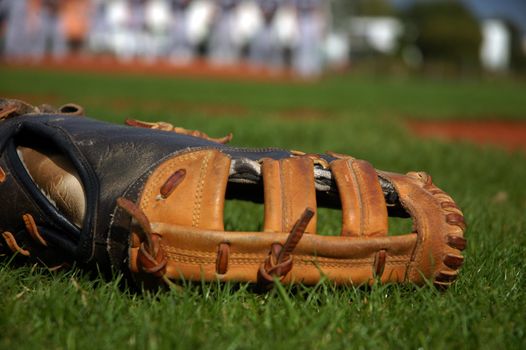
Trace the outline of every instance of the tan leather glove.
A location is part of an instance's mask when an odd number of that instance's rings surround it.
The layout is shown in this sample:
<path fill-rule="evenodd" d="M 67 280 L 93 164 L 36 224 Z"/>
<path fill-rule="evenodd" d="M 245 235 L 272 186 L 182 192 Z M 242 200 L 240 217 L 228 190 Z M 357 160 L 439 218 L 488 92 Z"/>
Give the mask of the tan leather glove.
<path fill-rule="evenodd" d="M 369 284 L 375 281 L 423 283 L 427 280 L 440 287 L 446 287 L 455 280 L 463 259 L 461 252 L 465 247 L 463 215 L 452 199 L 433 184 L 428 174 L 413 172 L 404 175 L 375 170 L 368 162 L 339 154 L 309 154 L 272 148 L 264 149 L 234 148 L 219 143 L 231 138 L 211 139 L 206 134 L 173 127 L 167 124 L 128 121 L 129 126 L 119 126 L 57 112 L 49 113 L 33 110 L 29 114 L 24 108 L 24 113 L 10 112 L 0 124 L 0 195 L 20 199 L 0 215 L 1 248 L 38 261 L 71 262 L 109 272 L 119 270 L 136 282 L 154 286 L 178 280 L 239 281 L 256 283 L 266 289 L 276 278 L 285 283 L 317 284 L 324 277 L 338 284 Z M 227 197 L 246 199 L 264 203 L 263 232 L 225 232 L 223 221 L 224 204 Z M 318 206 L 342 208 L 341 232 L 318 232 L 316 226 Z M 389 235 L 388 215 L 412 218 L 413 230 L 403 235 Z"/>

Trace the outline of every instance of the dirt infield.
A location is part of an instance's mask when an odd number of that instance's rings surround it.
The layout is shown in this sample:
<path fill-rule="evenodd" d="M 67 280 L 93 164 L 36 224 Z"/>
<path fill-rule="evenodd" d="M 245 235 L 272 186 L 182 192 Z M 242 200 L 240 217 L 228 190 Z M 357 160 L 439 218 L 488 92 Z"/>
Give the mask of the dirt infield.
<path fill-rule="evenodd" d="M 290 70 L 272 70 L 254 67 L 244 63 L 233 65 L 214 66 L 203 60 L 196 60 L 187 64 L 176 64 L 166 59 L 149 60 L 141 59 L 120 60 L 112 56 L 80 56 L 72 55 L 61 59 L 45 58 L 36 62 L 29 60 L 7 61 L 0 61 L 3 66 L 20 68 L 29 67 L 38 67 L 49 70 L 81 72 L 96 73 L 128 74 L 167 77 L 217 78 L 239 80 L 264 81 L 288 81 L 306 81 L 299 78 Z"/>
<path fill-rule="evenodd" d="M 526 122 L 520 121 L 500 121 L 496 120 L 490 121 L 456 121 L 409 121 L 408 124 L 409 129 L 416 134 L 423 137 L 431 137 L 456 141 L 462 140 L 484 145 L 495 145 L 510 151 L 515 151 L 517 150 L 526 151 Z"/>
<path fill-rule="evenodd" d="M 24 61 L 12 62 L 0 61 L 2 66 L 22 68 L 28 67 L 44 69 L 54 71 L 62 71 L 132 75 L 168 77 L 210 78 L 257 81 L 288 82 L 297 82 L 302 83 L 306 80 L 300 80 L 290 71 L 285 70 L 279 71 L 257 70 L 246 64 L 239 64 L 235 66 L 212 66 L 203 60 L 184 65 L 176 65 L 167 60 L 147 61 L 138 59 L 127 61 L 123 61 L 111 56 L 70 56 L 60 60 L 46 58 L 38 62 Z M 453 141 L 467 141 L 483 145 L 495 145 L 509 151 L 526 151 L 526 122 L 516 121 L 492 120 L 485 119 L 474 121 L 458 120 L 436 121 L 408 120 L 407 125 L 410 131 L 418 136 L 437 138 Z M 213 115 L 245 116 L 248 112 L 243 106 L 190 104 L 178 103 L 176 108 Z M 311 109 L 297 108 L 293 109 L 276 111 L 275 115 L 281 118 L 298 120 L 303 119 L 324 119 L 328 117 L 326 111 Z M 19 98 L 37 103 L 58 103 L 58 98 L 54 96 L 15 96 Z M 115 100 L 112 107 L 119 108 L 125 101 Z"/>

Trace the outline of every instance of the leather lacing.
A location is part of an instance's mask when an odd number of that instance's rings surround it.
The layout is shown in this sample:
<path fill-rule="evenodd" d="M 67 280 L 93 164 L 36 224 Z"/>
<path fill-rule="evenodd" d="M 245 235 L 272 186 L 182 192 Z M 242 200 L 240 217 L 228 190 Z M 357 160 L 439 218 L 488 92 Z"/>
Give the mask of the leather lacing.
<path fill-rule="evenodd" d="M 43 246 L 47 247 L 48 245 L 47 241 L 43 237 L 40 233 L 33 217 L 31 214 L 24 214 L 22 217 L 24 222 L 25 228 L 28 233 L 33 240 Z M 21 247 L 16 240 L 15 236 L 11 232 L 5 231 L 2 235 L 8 246 L 14 253 L 18 253 L 22 255 L 28 257 L 32 254 L 27 250 Z"/>
<path fill-rule="evenodd" d="M 14 253 L 18 253 L 24 256 L 28 257 L 30 256 L 30 252 L 28 250 L 24 249 L 20 246 L 16 240 L 16 239 L 12 233 L 8 231 L 5 231 L 1 234 L 10 250 Z"/>
<path fill-rule="evenodd" d="M 423 172 L 418 173 L 411 173 L 407 174 L 419 178 L 423 184 L 423 188 L 438 200 L 445 215 L 445 220 L 448 225 L 455 226 L 460 229 L 461 235 L 456 231 L 449 232 L 446 236 L 446 244 L 452 248 L 456 249 L 460 252 L 466 248 L 467 242 L 463 235 L 466 229 L 466 224 L 462 213 L 451 197 L 433 184 L 431 176 Z M 464 259 L 462 255 L 452 253 L 448 253 L 442 258 L 442 264 L 449 269 L 443 269 L 437 272 L 434 277 L 434 285 L 441 289 L 448 287 L 458 276 L 458 269 L 464 264 Z"/>
<path fill-rule="evenodd" d="M 160 189 L 160 194 L 163 199 L 165 199 L 169 197 L 175 189 L 184 179 L 186 175 L 186 170 L 184 169 L 180 169 L 175 172 L 168 178 Z"/>
<path fill-rule="evenodd" d="M 167 261 L 164 252 L 160 246 L 161 236 L 157 233 L 152 231 L 150 223 L 147 217 L 141 209 L 134 203 L 122 197 L 117 199 L 117 205 L 128 213 L 137 223 L 140 229 L 136 232 L 139 237 L 140 243 L 137 259 L 137 265 L 140 271 L 154 276 L 161 279 L 166 280 L 165 276 Z"/>
<path fill-rule="evenodd" d="M 127 119 L 125 122 L 126 125 L 134 127 L 153 129 L 157 130 L 173 132 L 179 134 L 188 135 L 211 141 L 222 144 L 226 144 L 230 142 L 234 134 L 230 133 L 225 136 L 216 138 L 208 136 L 207 134 L 201 131 L 197 130 L 191 130 L 180 127 L 178 127 L 166 122 L 148 122 L 132 119 Z"/>
<path fill-rule="evenodd" d="M 140 229 L 137 233 L 139 240 L 139 248 L 136 263 L 139 270 L 144 273 L 149 274 L 163 281 L 168 285 L 173 285 L 165 275 L 167 262 L 165 254 L 160 245 L 161 239 L 161 235 L 152 231 L 149 220 L 145 213 L 134 203 L 122 197 L 117 199 L 117 205 L 128 213 L 138 224 Z M 170 176 L 160 188 L 160 196 L 164 199 L 168 198 L 181 183 L 185 179 L 186 173 L 186 169 L 179 169 Z"/>
<path fill-rule="evenodd" d="M 33 240 L 39 244 L 44 247 L 49 247 L 48 242 L 44 238 L 40 232 L 36 223 L 36 222 L 31 214 L 27 213 L 22 216 L 26 231 Z M 17 253 L 23 256 L 27 257 L 31 257 L 31 253 L 29 250 L 25 249 L 18 244 L 14 235 L 10 231 L 6 231 L 1 234 L 9 248 L 13 253 Z M 56 265 L 46 266 L 50 271 L 54 271 L 62 268 L 68 266 L 68 262 L 63 262 Z M 45 265 L 47 264 L 44 261 L 41 262 Z"/>
<path fill-rule="evenodd" d="M 160 234 L 153 232 L 148 218 L 138 205 L 120 196 L 117 200 L 117 205 L 135 220 L 139 227 L 137 234 L 140 242 L 136 263 L 139 271 L 152 275 L 162 280 L 167 284 L 171 284 L 166 275 L 167 258 L 160 244 L 162 238 Z M 284 244 L 277 242 L 273 243 L 268 256 L 259 268 L 257 282 L 260 287 L 267 289 L 274 281 L 275 277 L 282 279 L 289 273 L 293 265 L 292 253 L 303 236 L 310 221 L 314 215 L 314 211 L 310 208 L 306 208 L 291 230 Z M 186 173 L 185 169 L 180 169 L 171 175 L 160 189 L 161 196 L 165 198 L 169 196 L 180 183 L 184 180 Z M 219 274 L 227 273 L 228 265 L 229 246 L 228 242 L 224 242 L 219 245 L 216 269 Z"/>
<path fill-rule="evenodd" d="M 306 208 L 302 215 L 296 222 L 283 245 L 278 242 L 273 243 L 268 256 L 260 266 L 258 271 L 257 282 L 258 286 L 263 289 L 268 289 L 274 281 L 274 278 L 278 278 L 281 280 L 289 273 L 293 266 L 292 254 L 300 240 L 302 238 L 307 226 L 314 215 L 314 211 L 310 208 Z"/>
<path fill-rule="evenodd" d="M 170 285 L 172 284 L 166 276 L 167 257 L 161 246 L 161 235 L 152 231 L 149 220 L 145 214 L 138 205 L 122 197 L 117 199 L 117 205 L 129 214 L 137 223 L 140 229 L 137 233 L 139 240 L 139 249 L 136 262 L 137 267 L 140 272 L 152 275 Z M 314 210 L 306 208 L 289 233 L 285 243 L 276 242 L 272 243 L 267 257 L 260 265 L 257 276 L 257 285 L 262 290 L 268 290 L 273 284 L 276 278 L 281 282 L 292 269 L 293 265 L 293 253 L 304 234 L 309 223 L 314 216 Z M 165 199 L 172 194 L 177 186 L 183 182 L 186 175 L 185 169 L 179 169 L 172 174 L 160 188 L 160 196 Z M 229 242 L 221 242 L 218 246 L 216 264 L 216 272 L 220 275 L 227 273 L 230 247 Z M 382 275 L 385 264 L 385 250 L 381 250 L 378 255 L 374 267 L 376 275 Z"/>
<path fill-rule="evenodd" d="M 42 246 L 46 246 L 47 247 L 48 245 L 46 241 L 42 236 L 39 231 L 35 221 L 32 215 L 28 214 L 24 214 L 23 216 L 23 220 L 26 228 L 26 230 L 35 241 L 39 242 Z"/>
<path fill-rule="evenodd" d="M 162 280 L 168 284 L 172 284 L 165 275 L 167 262 L 166 256 L 160 245 L 161 239 L 161 235 L 152 231 L 150 223 L 144 212 L 134 203 L 122 197 L 117 199 L 118 206 L 127 212 L 137 223 L 140 229 L 137 233 L 139 237 L 140 245 L 137 257 L 137 266 L 140 271 L 154 276 Z M 268 256 L 259 268 L 257 282 L 258 286 L 264 289 L 268 289 L 274 281 L 275 277 L 282 279 L 289 273 L 292 268 L 293 264 L 292 254 L 303 235 L 308 224 L 314 215 L 314 210 L 307 208 L 291 230 L 284 244 L 276 242 L 271 245 L 271 249 Z M 217 268 L 222 273 L 226 273 L 227 266 Z M 223 253 L 220 249 L 218 254 Z M 221 261 L 224 259 L 217 259 Z"/>

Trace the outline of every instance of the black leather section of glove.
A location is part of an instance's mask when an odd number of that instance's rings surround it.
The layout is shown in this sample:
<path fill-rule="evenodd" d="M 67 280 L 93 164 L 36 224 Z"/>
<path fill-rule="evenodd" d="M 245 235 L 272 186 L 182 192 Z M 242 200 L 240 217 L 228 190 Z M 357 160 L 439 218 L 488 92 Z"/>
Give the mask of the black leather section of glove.
<path fill-rule="evenodd" d="M 261 149 L 234 148 L 191 136 L 155 130 L 116 125 L 82 117 L 69 117 L 61 115 L 31 115 L 10 118 L 0 123 L 0 164 L 8 175 L 6 181 L 0 185 L 0 197 L 12 199 L 13 204 L 0 212 L 0 230 L 22 232 L 24 228 L 20 213 L 30 213 L 41 227 L 45 239 L 60 247 L 66 254 L 81 262 L 106 258 L 110 225 L 115 210 L 117 197 L 124 196 L 134 201 L 141 189 L 137 184 L 164 159 L 184 150 L 195 148 L 217 148 L 233 157 L 243 157 L 255 160 L 265 157 L 277 159 L 290 156 L 290 152 L 273 148 Z M 20 145 L 37 149 L 44 147 L 51 147 L 66 156 L 78 172 L 85 190 L 87 208 L 83 226 L 80 230 L 72 224 L 52 205 L 31 180 L 16 152 L 16 147 Z M 123 247 L 127 246 L 127 241 L 113 243 Z M 111 236 L 128 239 L 123 234 Z"/>
<path fill-rule="evenodd" d="M 0 165 L 6 173 L 6 180 L 0 184 L 0 198 L 10 201 L 0 212 L 0 232 L 9 231 L 16 235 L 17 240 L 28 241 L 20 213 L 28 213 L 33 216 L 44 238 L 72 260 L 82 263 L 96 262 L 100 267 L 109 266 L 120 269 L 125 262 L 129 239 L 130 217 L 122 214 L 116 206 L 116 199 L 123 196 L 135 203 L 148 176 L 164 159 L 189 149 L 210 148 L 218 149 L 236 159 L 243 158 L 257 161 L 263 158 L 282 159 L 292 155 L 289 151 L 273 148 L 256 149 L 231 147 L 197 137 L 156 130 L 111 124 L 84 117 L 74 117 L 55 114 L 32 114 L 8 119 L 0 122 Z M 86 197 L 86 213 L 82 228 L 78 228 L 67 220 L 40 191 L 33 182 L 16 152 L 16 146 L 24 146 L 36 149 L 50 148 L 66 157 L 76 169 L 82 181 Z M 261 186 L 252 184 L 241 189 L 238 193 L 249 193 L 250 187 L 261 193 Z M 321 156 L 330 162 L 335 159 L 327 155 Z M 233 184 L 232 189 L 243 185 Z M 338 200 L 337 192 L 333 199 Z"/>

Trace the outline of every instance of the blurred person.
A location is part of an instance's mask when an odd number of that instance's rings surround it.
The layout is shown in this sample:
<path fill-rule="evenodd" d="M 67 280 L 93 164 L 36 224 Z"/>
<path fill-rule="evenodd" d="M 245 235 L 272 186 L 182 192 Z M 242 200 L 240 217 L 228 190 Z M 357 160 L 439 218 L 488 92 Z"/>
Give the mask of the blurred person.
<path fill-rule="evenodd" d="M 107 2 L 106 12 L 108 29 L 107 36 L 107 45 L 109 52 L 113 53 L 120 60 L 127 60 L 132 57 L 131 48 L 133 45 L 133 40 L 127 31 L 127 24 L 129 11 L 128 10 L 128 4 L 126 0 L 113 0 Z"/>
<path fill-rule="evenodd" d="M 284 64 L 283 47 L 281 44 L 275 23 L 275 17 L 280 4 L 278 0 L 258 0 L 258 3 L 262 19 L 262 24 L 259 29 L 255 34 L 249 45 L 249 54 L 248 56 L 250 64 L 257 68 L 265 67 L 274 70 L 278 70 L 282 68 Z"/>
<path fill-rule="evenodd" d="M 323 45 L 323 37 L 324 17 L 323 15 L 322 0 L 294 0 L 295 2 L 298 30 L 298 37 L 296 45 L 293 52 L 293 66 L 296 73 L 303 77 L 308 78 L 319 76 L 322 71 L 323 59 L 322 55 Z"/>
<path fill-rule="evenodd" d="M 236 37 L 236 7 L 238 4 L 238 0 L 217 0 L 214 21 L 212 25 L 209 41 L 209 53 L 208 51 L 210 62 L 214 65 L 230 65 L 238 62 L 240 54 L 240 45 Z"/>
<path fill-rule="evenodd" d="M 76 53 L 80 52 L 84 47 L 88 36 L 90 16 L 89 17 L 90 4 L 90 0 L 71 0 L 65 1 L 63 0 L 62 5 L 61 13 L 67 45 L 68 52 Z"/>
<path fill-rule="evenodd" d="M 172 19 L 171 0 L 150 0 L 145 3 L 145 22 L 146 30 L 145 34 L 146 40 L 144 48 L 146 50 L 143 54 L 147 61 L 151 63 L 161 56 L 169 54 L 170 48 L 170 42 Z"/>
<path fill-rule="evenodd" d="M 274 19 L 274 24 L 280 42 L 283 48 L 284 65 L 288 67 L 292 65 L 292 55 L 293 49 L 298 41 L 298 29 L 296 12 L 293 0 L 292 1 L 283 0 L 282 3 L 277 12 Z"/>
<path fill-rule="evenodd" d="M 67 49 L 64 24 L 60 12 L 60 0 L 40 0 L 39 4 L 36 5 L 37 11 L 35 18 L 35 22 L 31 23 L 32 27 L 32 35 L 33 41 L 31 49 L 31 57 L 34 59 L 39 60 L 43 58 L 45 54 L 49 51 L 54 59 L 58 59 L 63 58 L 67 53 Z"/>
<path fill-rule="evenodd" d="M 4 13 L 6 21 L 5 38 L 3 52 L 7 59 L 17 59 L 27 56 L 30 52 L 31 44 L 30 44 L 28 28 L 29 11 L 28 0 L 2 0 L 0 10 Z"/>
<path fill-rule="evenodd" d="M 146 55 L 148 46 L 148 39 L 146 33 L 145 6 L 145 0 L 114 0 L 108 2 L 107 14 L 108 18 L 109 34 L 109 49 L 114 52 L 117 58 L 122 61 L 129 61 L 138 56 Z"/>
<path fill-rule="evenodd" d="M 146 0 L 128 0 L 128 15 L 127 30 L 131 38 L 132 47 L 131 48 L 131 56 L 142 56 L 147 55 L 147 51 L 149 47 L 148 42 L 148 38 L 146 34 Z"/>
<path fill-rule="evenodd" d="M 190 63 L 194 59 L 195 53 L 195 47 L 190 37 L 189 28 L 189 5 L 191 4 L 191 0 L 171 0 L 172 22 L 170 30 L 169 49 L 170 49 L 169 56 L 171 62 L 177 65 L 186 64 Z"/>
<path fill-rule="evenodd" d="M 2 56 L 4 49 L 4 37 L 6 17 L 7 7 L 7 2 L 4 0 L 0 0 L 0 56 Z"/>
<path fill-rule="evenodd" d="M 107 52 L 110 48 L 110 30 L 109 11 L 108 0 L 91 0 L 92 4 L 91 5 L 90 15 L 91 19 L 90 24 L 88 38 L 88 44 L 91 51 L 96 53 Z"/>
<path fill-rule="evenodd" d="M 133 4 L 128 0 L 114 0 L 108 2 L 107 6 L 108 36 L 108 48 L 116 55 L 117 59 L 124 61 L 129 61 L 136 55 L 137 49 L 137 36 L 136 30 L 140 25 L 138 19 L 141 17 L 136 14 L 135 21 L 132 17 L 132 5 L 138 6 L 135 0 Z"/>
<path fill-rule="evenodd" d="M 210 0 L 192 0 L 187 9 L 187 31 L 188 39 L 195 49 L 195 56 L 205 53 L 206 49 L 206 46 L 214 18 L 215 6 L 214 2 Z"/>
<path fill-rule="evenodd" d="M 236 10 L 236 39 L 239 43 L 243 54 L 247 53 L 251 42 L 262 27 L 263 23 L 263 19 L 259 5 L 257 0 L 244 0 L 239 3 Z"/>

